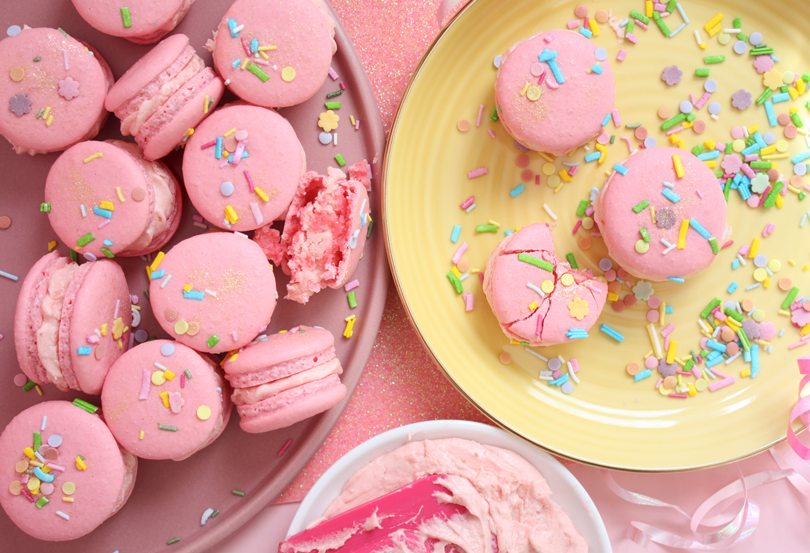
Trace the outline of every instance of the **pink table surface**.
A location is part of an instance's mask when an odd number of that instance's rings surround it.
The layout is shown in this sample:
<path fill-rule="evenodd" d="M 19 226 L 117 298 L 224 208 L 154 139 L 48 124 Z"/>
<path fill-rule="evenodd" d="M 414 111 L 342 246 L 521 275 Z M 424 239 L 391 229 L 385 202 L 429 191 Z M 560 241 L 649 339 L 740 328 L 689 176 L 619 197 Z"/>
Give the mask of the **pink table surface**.
<path fill-rule="evenodd" d="M 217 553 L 234 553 L 252 550 L 273 552 L 284 535 L 298 503 L 321 474 L 348 450 L 383 431 L 413 422 L 437 419 L 460 419 L 487 422 L 486 418 L 465 400 L 442 375 L 421 345 L 404 312 L 395 289 L 391 285 L 379 334 L 364 374 L 340 420 L 314 458 L 273 505 L 263 510 L 239 532 L 211 551 Z M 396 109 L 413 71 L 439 30 L 434 15 L 440 0 L 332 0 L 366 67 L 388 132 Z M 761 514 L 759 526 L 751 538 L 727 550 L 735 553 L 768 551 L 795 552 L 810 550 L 810 502 L 783 480 L 753 490 L 749 497 L 760 502 Z M 614 474 L 618 483 L 628 489 L 674 503 L 690 513 L 711 494 L 745 474 L 778 468 L 769 454 L 765 453 L 735 464 L 713 469 L 681 474 Z M 686 534 L 688 527 L 669 510 L 632 505 L 616 497 L 605 485 L 598 469 L 575 463 L 564 462 L 591 495 L 603 518 L 615 552 L 642 551 L 641 547 L 624 537 L 629 521 L 636 520 Z M 656 552 L 671 550 L 652 543 L 646 551 Z"/>

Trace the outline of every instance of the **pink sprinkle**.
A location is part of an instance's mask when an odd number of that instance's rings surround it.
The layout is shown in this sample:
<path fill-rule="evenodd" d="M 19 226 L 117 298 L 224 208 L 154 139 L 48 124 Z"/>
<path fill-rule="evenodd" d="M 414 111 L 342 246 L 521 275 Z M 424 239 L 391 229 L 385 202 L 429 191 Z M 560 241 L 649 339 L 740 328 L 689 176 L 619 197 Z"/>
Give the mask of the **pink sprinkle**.
<path fill-rule="evenodd" d="M 142 381 L 142 385 L 139 397 L 140 400 L 147 400 L 148 396 L 149 387 L 151 376 L 150 372 L 146 369 L 143 369 Z"/>
<path fill-rule="evenodd" d="M 21 373 L 17 373 L 19 374 L 16 374 L 13 380 L 14 384 L 19 387 L 23 386 L 28 382 L 28 378 L 23 374 Z"/>
<path fill-rule="evenodd" d="M 695 97 L 693 93 L 690 93 L 690 101 L 694 106 L 695 101 Z"/>
<path fill-rule="evenodd" d="M 708 387 L 710 391 L 715 391 L 719 389 L 734 383 L 735 381 L 735 377 L 729 377 L 722 380 L 717 381 L 709 385 Z"/>
<path fill-rule="evenodd" d="M 234 165 L 238 165 L 242 158 L 245 149 L 246 141 L 240 141 L 237 145 L 236 149 L 233 155 L 233 161 Z"/>
<path fill-rule="evenodd" d="M 98 336 L 94 334 L 89 334 L 91 335 L 87 335 L 86 339 L 87 343 L 93 344 L 97 344 L 100 340 Z"/>
<path fill-rule="evenodd" d="M 750 250 L 750 246 L 748 244 L 744 244 L 738 251 L 738 254 L 744 257 L 748 254 Z"/>
<path fill-rule="evenodd" d="M 538 315 L 537 319 L 536 330 L 535 334 L 537 335 L 535 336 L 540 336 L 542 331 L 544 319 L 544 317 Z"/>
<path fill-rule="evenodd" d="M 771 223 L 769 223 L 765 228 L 763 231 L 763 236 L 767 238 L 775 229 L 775 224 Z"/>
<path fill-rule="evenodd" d="M 667 336 L 675 329 L 675 326 L 671 323 L 668 325 L 663 329 L 662 328 L 661 334 L 666 337 Z"/>
<path fill-rule="evenodd" d="M 338 75 L 331 66 L 328 73 L 333 80 L 337 80 L 338 79 Z"/>
<path fill-rule="evenodd" d="M 722 153 L 726 148 L 726 144 L 724 143 L 717 142 L 715 148 L 715 150 L 717 150 L 721 152 Z"/>
<path fill-rule="evenodd" d="M 594 212 L 595 211 L 593 206 L 591 205 L 586 209 L 585 214 L 587 216 L 592 216 Z"/>
<path fill-rule="evenodd" d="M 625 36 L 626 39 L 633 44 L 637 44 L 638 40 L 633 34 L 628 32 Z"/>
<path fill-rule="evenodd" d="M 620 49 L 617 55 L 616 59 L 621 62 L 622 60 L 623 62 L 625 58 L 627 53 L 626 50 L 622 49 Z"/>
<path fill-rule="evenodd" d="M 756 154 L 748 154 L 750 155 L 746 155 L 744 161 L 747 163 L 754 161 L 757 161 L 759 158 L 760 157 Z"/>
<path fill-rule="evenodd" d="M 478 168 L 468 172 L 468 179 L 473 179 L 487 174 L 488 172 L 486 167 L 482 167 Z"/>
<path fill-rule="evenodd" d="M 129 334 L 128 349 L 127 347 L 128 350 L 133 348 L 134 346 L 135 339 L 134 332 L 130 332 Z"/>
<path fill-rule="evenodd" d="M 461 208 L 465 210 L 471 206 L 474 203 L 475 199 L 474 195 L 468 198 L 463 202 L 460 205 Z"/>
<path fill-rule="evenodd" d="M 703 198 L 703 194 L 701 190 L 700 189 L 696 189 L 696 193 L 701 199 Z"/>
<path fill-rule="evenodd" d="M 494 130 L 489 129 L 488 132 L 488 133 L 493 139 L 496 138 L 496 134 L 492 131 Z"/>
<path fill-rule="evenodd" d="M 255 202 L 250 202 L 250 207 L 257 225 L 261 225 L 263 221 L 263 214 L 262 214 L 258 204 Z"/>
<path fill-rule="evenodd" d="M 572 166 L 569 170 L 568 172 L 569 176 L 573 176 L 575 175 L 579 168 L 579 166 Z"/>
<path fill-rule="evenodd" d="M 692 373 L 696 378 L 700 378 L 702 377 L 702 373 L 698 367 L 694 366 L 692 369 Z"/>
<path fill-rule="evenodd" d="M 476 127 L 480 127 L 481 122 L 484 109 L 484 105 L 482 103 L 479 107 L 479 109 L 476 123 Z"/>
<path fill-rule="evenodd" d="M 277 456 L 280 457 L 283 455 L 290 446 L 292 442 L 292 439 L 288 439 L 287 441 L 278 452 Z"/>
<path fill-rule="evenodd" d="M 229 162 L 226 160 L 219 165 L 219 168 L 223 168 L 227 166 L 228 166 Z"/>
<path fill-rule="evenodd" d="M 723 248 L 729 247 L 734 244 L 734 241 L 732 240 L 730 240 L 724 244 L 721 249 L 725 249 Z"/>
<path fill-rule="evenodd" d="M 547 73 L 544 73 L 540 78 L 538 82 L 541 83 L 539 82 L 545 81 L 548 87 L 552 89 L 558 89 L 559 85 L 553 76 L 553 75 L 548 77 L 548 79 L 544 78 Z"/>
<path fill-rule="evenodd" d="M 666 133 L 668 136 L 684 130 L 684 128 L 683 126 L 679 126 L 676 128 L 674 128 L 667 131 Z"/>
<path fill-rule="evenodd" d="M 594 292 L 597 293 L 602 293 L 602 289 L 592 284 L 589 283 L 585 286 Z"/>
<path fill-rule="evenodd" d="M 579 368 L 578 360 L 575 358 L 571 358 L 570 361 L 572 368 L 575 373 L 580 371 L 580 366 Z"/>
<path fill-rule="evenodd" d="M 634 19 L 636 25 L 640 26 L 642 29 L 647 30 L 648 30 L 648 25 L 636 19 Z"/>
<path fill-rule="evenodd" d="M 657 382 L 655 387 L 656 389 L 660 387 L 661 386 L 663 382 L 663 378 L 659 378 L 658 382 Z"/>
<path fill-rule="evenodd" d="M 463 293 L 462 297 L 465 303 L 465 311 L 469 312 L 474 310 L 474 297 L 472 293 Z"/>
<path fill-rule="evenodd" d="M 575 226 L 574 227 L 572 234 L 575 235 L 581 226 L 582 222 L 581 220 L 578 220 Z"/>
<path fill-rule="evenodd" d="M 358 119 L 356 119 L 355 130 L 359 130 L 360 124 L 360 120 Z"/>
<path fill-rule="evenodd" d="M 694 107 L 697 109 L 701 109 L 711 97 L 711 93 L 707 92 L 705 92 L 701 98 L 695 103 L 694 102 Z"/>
<path fill-rule="evenodd" d="M 668 397 L 675 398 L 679 398 L 683 399 L 688 398 L 688 395 L 684 394 L 678 394 L 672 393 L 668 395 Z"/>
<path fill-rule="evenodd" d="M 664 345 L 664 349 L 667 350 L 669 349 L 670 337 L 668 336 L 665 337 Z"/>
<path fill-rule="evenodd" d="M 346 88 L 345 84 L 344 84 L 341 80 L 340 85 L 341 90 L 345 90 Z"/>
<path fill-rule="evenodd" d="M 715 375 L 722 377 L 720 378 L 727 378 L 729 377 L 725 374 L 721 372 L 715 367 L 714 368 L 713 366 L 712 371 Z"/>
<path fill-rule="evenodd" d="M 788 346 L 788 349 L 791 350 L 796 348 L 807 344 L 808 343 L 807 340 L 802 340 L 800 341 L 795 343 Z"/>
<path fill-rule="evenodd" d="M 568 23 L 567 25 L 568 29 L 574 29 L 580 27 L 581 23 L 579 20 L 574 20 L 569 22 Z"/>
<path fill-rule="evenodd" d="M 586 29 L 589 29 L 590 25 L 589 24 L 590 19 L 586 16 L 584 19 L 583 27 Z"/>
<path fill-rule="evenodd" d="M 678 370 L 677 372 L 676 370 L 676 374 L 688 376 L 692 376 L 692 373 L 684 371 L 682 371 Z"/>
<path fill-rule="evenodd" d="M 544 71 L 545 72 L 541 73 L 538 79 L 538 85 L 541 85 L 544 81 L 546 77 L 546 72 Z"/>
<path fill-rule="evenodd" d="M 67 50 L 63 50 L 64 62 L 65 70 L 69 70 L 68 54 Z"/>
<path fill-rule="evenodd" d="M 52 469 L 55 470 L 62 472 L 64 472 L 66 468 L 60 465 L 56 465 L 49 462 L 47 466 Z"/>
<path fill-rule="evenodd" d="M 181 373 L 180 384 L 182 390 L 185 386 L 185 374 L 183 373 Z"/>
<path fill-rule="evenodd" d="M 666 4 L 656 3 L 654 5 L 654 9 L 657 11 L 661 12 L 665 12 L 666 10 Z"/>
<path fill-rule="evenodd" d="M 117 301 L 116 299 L 116 304 L 114 312 L 114 319 L 117 319 L 119 316 L 120 305 L 121 303 L 119 298 Z"/>
<path fill-rule="evenodd" d="M 600 237 L 602 236 L 600 232 L 591 232 L 590 235 L 596 237 Z"/>
<path fill-rule="evenodd" d="M 98 226 L 97 228 L 101 229 L 111 223 L 111 219 L 104 219 Z"/>
<path fill-rule="evenodd" d="M 355 280 L 349 282 L 345 284 L 344 289 L 347 293 L 348 292 L 358 287 L 359 287 L 359 280 L 355 279 Z"/>
<path fill-rule="evenodd" d="M 22 475 L 21 474 L 20 480 L 22 484 L 26 484 L 30 478 L 28 474 L 27 473 Z M 29 491 L 27 490 L 22 490 L 25 491 Z"/>
<path fill-rule="evenodd" d="M 562 373 L 560 370 L 556 370 L 552 372 L 552 377 L 555 379 L 560 377 L 561 375 L 562 377 Z"/>
<path fill-rule="evenodd" d="M 753 179 L 756 175 L 756 174 L 751 167 L 747 164 L 743 164 L 741 168 L 743 172 L 749 179 Z"/>
<path fill-rule="evenodd" d="M 232 338 L 234 342 L 238 341 L 238 336 L 236 332 L 237 331 L 232 331 Z"/>
<path fill-rule="evenodd" d="M 549 33 L 545 35 L 544 40 L 547 44 L 548 43 L 552 42 L 555 38 L 554 34 L 553 33 Z"/>
<path fill-rule="evenodd" d="M 622 124 L 622 122 L 618 109 L 614 108 L 611 113 L 613 122 L 616 127 L 620 127 Z"/>
<path fill-rule="evenodd" d="M 192 224 L 197 227 L 203 229 L 207 230 L 208 226 L 203 223 L 195 221 Z"/>
<path fill-rule="evenodd" d="M 241 43 L 245 52 L 248 57 L 252 57 L 252 52 L 250 51 L 250 47 L 245 37 L 241 37 Z"/>
<path fill-rule="evenodd" d="M 810 184 L 806 184 L 802 187 L 808 191 L 810 191 Z"/>
<path fill-rule="evenodd" d="M 620 138 L 626 142 L 630 155 L 636 151 L 632 144 L 631 140 L 626 136 L 621 136 Z"/>
<path fill-rule="evenodd" d="M 254 190 L 254 185 L 251 177 L 248 171 L 244 171 L 244 174 L 246 178 L 249 188 L 249 189 L 252 193 Z"/>
<path fill-rule="evenodd" d="M 484 273 L 482 272 L 480 272 L 478 273 L 479 279 L 480 280 L 482 284 L 484 280 Z"/>
<path fill-rule="evenodd" d="M 254 58 L 252 62 L 261 65 L 265 65 L 265 66 L 269 65 L 269 61 L 264 60 L 259 58 Z"/>
<path fill-rule="evenodd" d="M 535 185 L 539 185 L 540 183 L 540 176 L 541 175 L 537 174 L 535 176 Z"/>
<path fill-rule="evenodd" d="M 469 247 L 467 243 L 463 242 L 461 246 L 460 245 L 452 258 L 452 263 L 457 264 L 461 259 L 463 255 Z"/>

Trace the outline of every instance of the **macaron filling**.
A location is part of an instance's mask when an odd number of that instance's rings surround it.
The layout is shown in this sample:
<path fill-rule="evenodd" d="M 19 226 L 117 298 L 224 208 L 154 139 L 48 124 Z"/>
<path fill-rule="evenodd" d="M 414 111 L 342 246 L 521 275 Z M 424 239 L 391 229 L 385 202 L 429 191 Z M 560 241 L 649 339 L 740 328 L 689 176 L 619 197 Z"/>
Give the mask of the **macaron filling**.
<path fill-rule="evenodd" d="M 274 364 L 260 370 L 241 374 L 227 373 L 227 379 L 234 388 L 251 388 L 289 377 L 298 373 L 309 370 L 319 365 L 336 359 L 336 354 L 334 346 L 330 347 L 317 353 Z"/>
<path fill-rule="evenodd" d="M 332 374 L 324 378 L 288 389 L 256 403 L 237 405 L 237 411 L 243 420 L 273 413 L 300 402 L 310 397 L 315 397 L 319 394 L 333 388 L 339 388 L 341 384 L 338 374 Z M 341 394 L 346 394 L 344 388 Z"/>
<path fill-rule="evenodd" d="M 46 371 L 47 379 L 63 391 L 67 390 L 68 386 L 60 366 L 58 351 L 59 331 L 62 316 L 63 306 L 68 288 L 79 268 L 76 263 L 68 263 L 53 273 L 48 281 L 47 291 L 41 303 L 42 323 L 36 331 L 36 346 L 39 359 Z"/>
<path fill-rule="evenodd" d="M 249 388 L 235 388 L 231 398 L 234 404 L 238 406 L 249 404 L 254 404 L 283 392 L 327 377 L 334 374 L 338 375 L 342 374 L 342 367 L 337 359 L 333 358 L 316 366 L 290 376 Z"/>
<path fill-rule="evenodd" d="M 119 444 L 119 448 L 124 464 L 125 474 L 120 496 L 118 501 L 113 508 L 111 515 L 116 513 L 125 504 L 132 492 L 134 487 L 137 471 L 137 457 L 125 450 Z"/>

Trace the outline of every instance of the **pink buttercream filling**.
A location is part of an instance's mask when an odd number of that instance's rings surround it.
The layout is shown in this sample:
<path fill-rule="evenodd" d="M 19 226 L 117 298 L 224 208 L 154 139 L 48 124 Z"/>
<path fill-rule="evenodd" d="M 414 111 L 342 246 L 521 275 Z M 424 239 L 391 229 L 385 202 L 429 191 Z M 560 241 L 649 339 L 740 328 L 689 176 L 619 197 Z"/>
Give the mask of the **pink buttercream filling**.
<path fill-rule="evenodd" d="M 126 502 L 130 495 L 133 489 L 137 472 L 137 457 L 127 451 L 119 446 L 125 468 L 125 475 L 120 497 L 113 509 L 111 515 L 116 513 Z"/>
<path fill-rule="evenodd" d="M 253 404 L 292 388 L 306 384 L 326 377 L 333 374 L 342 374 L 342 367 L 336 357 L 312 368 L 272 382 L 248 388 L 236 388 L 231 397 L 234 404 L 238 406 L 248 404 Z"/>
<path fill-rule="evenodd" d="M 57 270 L 50 278 L 46 295 L 43 299 L 41 308 L 42 316 L 42 322 L 36 333 L 36 340 L 37 350 L 41 363 L 45 367 L 48 380 L 56 385 L 61 390 L 66 392 L 69 388 L 60 367 L 58 351 L 58 338 L 61 315 L 65 294 L 79 266 L 73 262 Z"/>

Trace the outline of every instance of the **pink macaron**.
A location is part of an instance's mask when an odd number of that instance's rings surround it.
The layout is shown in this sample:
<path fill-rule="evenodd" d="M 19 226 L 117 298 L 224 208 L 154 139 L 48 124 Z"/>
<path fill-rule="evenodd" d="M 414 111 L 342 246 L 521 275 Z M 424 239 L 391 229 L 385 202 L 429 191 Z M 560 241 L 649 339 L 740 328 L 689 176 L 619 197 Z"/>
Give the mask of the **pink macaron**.
<path fill-rule="evenodd" d="M 610 255 L 619 265 L 638 278 L 659 281 L 672 277 L 689 278 L 709 267 L 717 257 L 720 247 L 731 237 L 731 230 L 727 225 L 727 205 L 722 191 L 713 172 L 705 163 L 689 152 L 675 148 L 657 147 L 640 150 L 620 164 L 623 168 L 624 175 L 614 170 L 596 199 L 594 219 L 598 225 Z M 676 158 L 684 168 L 680 177 L 676 166 Z M 683 231 L 685 240 L 680 248 L 679 239 Z"/>
<path fill-rule="evenodd" d="M 370 210 L 366 186 L 368 173 L 368 164 L 364 161 L 349 168 L 349 178 L 341 170 L 329 167 L 327 177 L 310 171 L 302 177 L 298 189 L 287 213 L 283 233 L 269 227 L 263 227 L 256 232 L 254 239 L 262 248 L 268 258 L 281 265 L 283 271 L 292 277 L 287 286 L 287 299 L 306 304 L 312 295 L 327 287 L 338 288 L 344 285 L 351 277 L 360 260 L 370 224 Z M 358 179 L 352 178 L 355 167 L 359 174 Z"/>
<path fill-rule="evenodd" d="M 275 108 L 300 104 L 315 95 L 325 81 L 330 69 L 331 58 L 337 48 L 334 41 L 335 25 L 322 1 L 304 0 L 236 0 L 224 15 L 215 33 L 213 49 L 215 67 L 228 84 L 228 88 L 242 99 L 256 105 Z"/>
<path fill-rule="evenodd" d="M 50 401 L 37 404 L 19 413 L 0 435 L 0 477 L 4 491 L 0 495 L 0 503 L 8 516 L 22 531 L 35 538 L 46 541 L 65 541 L 79 538 L 91 532 L 119 510 L 129 498 L 137 475 L 137 458 L 119 447 L 110 431 L 101 418 L 67 401 Z"/>
<path fill-rule="evenodd" d="M 199 125 L 185 146 L 183 161 L 184 184 L 192 203 L 203 217 L 217 225 L 240 231 L 252 230 L 284 218 L 306 167 L 305 154 L 294 130 L 288 121 L 272 110 L 240 103 L 220 108 Z"/>
<path fill-rule="evenodd" d="M 149 44 L 154 43 L 176 27 L 189 10 L 195 0 L 72 0 L 74 6 L 82 18 L 93 27 L 102 33 L 127 39 L 137 44 Z"/>
<path fill-rule="evenodd" d="M 567 30 L 555 30 L 540 33 L 514 44 L 502 57 L 495 86 L 496 108 L 502 124 L 509 134 L 527 148 L 559 156 L 567 153 L 593 139 L 602 132 L 602 122 L 614 107 L 615 87 L 613 71 L 604 51 L 579 33 Z"/>
<path fill-rule="evenodd" d="M 527 226 L 502 240 L 488 260 L 483 284 L 485 295 L 503 331 L 509 338 L 535 346 L 548 346 L 568 342 L 575 338 L 569 334 L 572 329 L 589 330 L 601 314 L 607 296 L 607 285 L 593 277 L 591 271 L 573 269 L 568 262 L 558 258 L 555 252 L 552 232 L 548 224 L 535 223 Z"/>
<path fill-rule="evenodd" d="M 23 281 L 16 307 L 14 333 L 17 356 L 22 371 L 33 381 L 39 384 L 53 383 L 62 391 L 73 389 L 94 395 L 99 394 L 108 369 L 123 353 L 128 345 L 131 320 L 130 296 L 123 271 L 115 262 L 106 260 L 79 265 L 55 251 L 38 260 Z"/>
<path fill-rule="evenodd" d="M 105 103 L 106 108 L 114 113 L 121 121 L 121 133 L 126 136 L 132 135 L 143 150 L 145 158 L 152 160 L 164 157 L 183 141 L 185 136 L 203 120 L 220 99 L 224 90 L 224 84 L 211 68 L 207 68 L 185 35 L 177 34 L 162 41 L 131 67 L 111 88 Z"/>
<path fill-rule="evenodd" d="M 342 369 L 335 353 L 333 335 L 326 329 L 301 326 L 289 331 L 261 337 L 246 347 L 231 354 L 223 364 L 227 378 L 234 388 L 233 399 L 240 417 L 240 427 L 247 432 L 259 433 L 289 426 L 333 407 L 345 397 L 347 390 L 339 379 Z"/>
<path fill-rule="evenodd" d="M 44 194 L 46 202 L 50 203 L 49 220 L 58 237 L 72 248 L 98 258 L 120 256 L 130 257 L 148 254 L 162 247 L 173 236 L 179 224 L 182 207 L 182 197 L 177 179 L 162 162 L 145 160 L 139 147 L 135 144 L 116 140 L 102 141 L 87 141 L 75 145 L 62 154 L 54 163 L 47 177 Z M 92 237 L 92 241 L 85 243 L 87 237 Z"/>
<path fill-rule="evenodd" d="M 177 461 L 185 459 L 209 445 L 218 438 L 227 425 L 232 408 L 230 389 L 213 359 L 177 342 L 165 340 L 152 340 L 134 347 L 117 360 L 108 373 L 101 396 L 101 402 L 105 421 L 121 446 L 138 457 L 156 460 L 172 459 Z"/>
<path fill-rule="evenodd" d="M 196 235 L 175 245 L 166 255 L 151 266 L 150 300 L 153 312 L 158 322 L 173 338 L 200 352 L 219 353 L 239 348 L 247 344 L 263 330 L 269 322 L 276 306 L 277 294 L 273 270 L 259 246 L 247 238 L 226 232 Z"/>
<path fill-rule="evenodd" d="M 19 34 L 0 40 L 0 65 L 7 76 L 0 83 L 0 97 L 7 108 L 0 109 L 0 132 L 13 146 L 17 153 L 37 154 L 63 150 L 78 142 L 96 137 L 108 114 L 104 104 L 107 93 L 113 83 L 112 73 L 103 58 L 90 46 L 55 29 L 43 28 L 25 28 Z"/>

